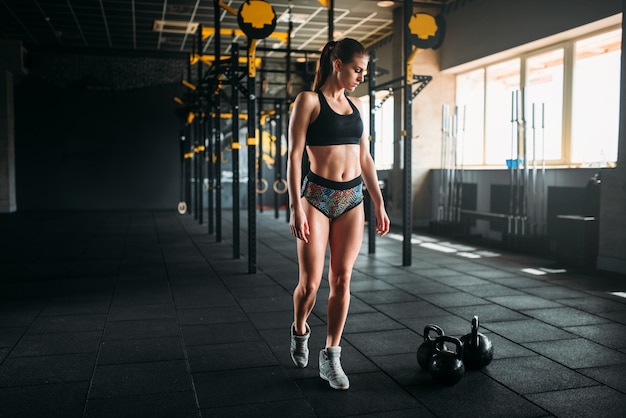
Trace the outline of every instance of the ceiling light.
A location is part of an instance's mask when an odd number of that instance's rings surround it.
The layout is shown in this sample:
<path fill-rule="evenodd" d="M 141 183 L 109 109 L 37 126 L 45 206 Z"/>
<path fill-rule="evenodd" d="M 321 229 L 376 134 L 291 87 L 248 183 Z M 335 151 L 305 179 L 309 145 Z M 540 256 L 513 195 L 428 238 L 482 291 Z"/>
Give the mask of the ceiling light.
<path fill-rule="evenodd" d="M 199 24 L 197 22 L 175 21 L 155 20 L 153 26 L 153 31 L 167 33 L 190 34 L 196 33 Z"/>
<path fill-rule="evenodd" d="M 378 1 L 377 4 L 378 7 L 386 8 L 387 7 L 391 7 L 394 5 L 394 1 Z"/>

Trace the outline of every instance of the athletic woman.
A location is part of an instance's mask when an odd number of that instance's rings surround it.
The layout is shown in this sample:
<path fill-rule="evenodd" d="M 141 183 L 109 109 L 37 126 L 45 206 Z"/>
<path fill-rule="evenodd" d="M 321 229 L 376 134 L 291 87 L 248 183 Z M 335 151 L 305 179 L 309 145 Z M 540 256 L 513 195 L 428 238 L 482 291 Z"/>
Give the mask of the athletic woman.
<path fill-rule="evenodd" d="M 289 125 L 288 190 L 290 201 L 290 232 L 296 237 L 299 268 L 299 280 L 293 295 L 294 309 L 294 321 L 291 328 L 291 357 L 297 367 L 306 367 L 308 363 L 308 340 L 311 332 L 307 320 L 313 309 L 323 273 L 326 250 L 330 248 L 329 278 L 330 290 L 327 309 L 327 331 L 325 348 L 319 352 L 319 375 L 334 389 L 345 390 L 349 388 L 349 380 L 341 367 L 341 340 L 350 302 L 350 283 L 353 267 L 361 246 L 364 232 L 363 183 L 367 189 L 374 205 L 376 221 L 376 231 L 381 237 L 387 233 L 390 225 L 379 186 L 374 162 L 369 152 L 369 146 L 364 133 L 360 110 L 362 106 L 359 99 L 347 96 L 346 92 L 352 92 L 364 79 L 369 57 L 366 49 L 357 40 L 346 38 L 339 41 L 329 41 L 322 50 L 314 81 L 313 90 L 299 93 L 294 102 Z M 302 160 L 306 148 L 311 170 L 302 178 Z"/>

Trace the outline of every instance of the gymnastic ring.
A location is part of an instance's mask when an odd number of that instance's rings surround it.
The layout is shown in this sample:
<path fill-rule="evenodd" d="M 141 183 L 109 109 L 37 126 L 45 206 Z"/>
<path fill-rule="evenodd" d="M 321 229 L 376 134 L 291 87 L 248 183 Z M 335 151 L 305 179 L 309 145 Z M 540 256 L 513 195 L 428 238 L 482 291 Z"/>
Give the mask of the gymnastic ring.
<path fill-rule="evenodd" d="M 281 178 L 282 179 L 276 179 L 273 184 L 273 189 L 276 194 L 283 194 L 287 192 L 288 188 L 287 182 L 286 180 Z M 278 186 L 278 184 L 283 184 L 284 186 L 284 188 L 283 189 L 279 189 Z"/>
<path fill-rule="evenodd" d="M 262 194 L 268 191 L 269 186 L 268 181 L 262 178 L 257 180 L 257 184 L 256 193 L 258 194 Z M 262 187 L 260 189 L 258 186 L 260 182 L 262 185 Z"/>
<path fill-rule="evenodd" d="M 180 203 L 179 201 L 177 208 L 180 215 L 185 214 L 187 211 L 187 206 L 186 202 L 182 201 Z"/>

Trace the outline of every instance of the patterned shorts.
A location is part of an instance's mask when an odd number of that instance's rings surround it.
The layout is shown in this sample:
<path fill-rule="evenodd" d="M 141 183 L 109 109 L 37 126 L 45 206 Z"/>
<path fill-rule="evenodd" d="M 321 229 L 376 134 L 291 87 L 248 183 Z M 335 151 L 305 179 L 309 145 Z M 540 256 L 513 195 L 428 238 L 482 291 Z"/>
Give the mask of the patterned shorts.
<path fill-rule="evenodd" d="M 329 218 L 333 219 L 338 217 L 347 211 L 359 205 L 363 200 L 363 184 L 361 175 L 354 179 L 346 182 L 337 182 L 326 179 L 310 172 L 304 178 L 301 190 L 301 197 L 304 197 L 310 204 L 323 213 Z"/>

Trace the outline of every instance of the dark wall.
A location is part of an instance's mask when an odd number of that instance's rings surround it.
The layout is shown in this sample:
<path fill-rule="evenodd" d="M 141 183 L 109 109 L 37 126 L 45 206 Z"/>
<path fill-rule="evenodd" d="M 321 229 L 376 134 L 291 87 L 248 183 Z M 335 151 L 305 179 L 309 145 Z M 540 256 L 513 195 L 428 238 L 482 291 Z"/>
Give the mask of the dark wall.
<path fill-rule="evenodd" d="M 471 0 L 467 2 L 459 2 L 460 6 L 444 16 L 446 20 L 446 34 L 441 50 L 440 66 L 443 70 L 487 56 L 605 18 L 622 12 L 621 1 L 613 0 L 579 1 L 563 0 L 526 0 L 522 1 L 504 0 Z"/>
<path fill-rule="evenodd" d="M 180 75 L 184 60 L 131 57 L 100 57 L 41 53 L 32 55 L 29 75 L 16 85 L 16 170 L 18 210 L 79 209 L 175 209 L 179 198 L 180 177 L 179 132 L 180 125 L 173 96 L 181 94 Z"/>

